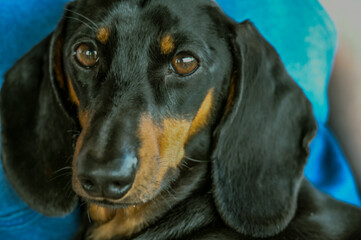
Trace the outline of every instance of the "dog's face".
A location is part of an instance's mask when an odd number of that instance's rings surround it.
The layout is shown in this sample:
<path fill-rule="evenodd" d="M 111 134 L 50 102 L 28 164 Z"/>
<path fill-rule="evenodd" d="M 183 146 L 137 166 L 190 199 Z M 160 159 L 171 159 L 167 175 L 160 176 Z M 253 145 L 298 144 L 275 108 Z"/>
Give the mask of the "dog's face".
<path fill-rule="evenodd" d="M 294 215 L 298 190 L 308 151 L 308 144 L 315 131 L 315 125 L 310 104 L 302 92 L 286 72 L 276 52 L 249 22 L 238 24 L 227 17 L 212 0 L 190 1 L 162 0 L 124 1 L 77 0 L 69 4 L 62 20 L 53 34 L 33 49 L 7 73 L 1 95 L 2 143 L 2 160 L 8 177 L 22 198 L 39 211 L 51 215 L 65 214 L 73 209 L 79 196 L 92 204 L 124 210 L 138 205 L 142 212 L 141 220 L 134 216 L 131 227 L 137 231 L 153 220 L 200 188 L 199 182 L 212 182 L 212 186 L 206 186 L 213 195 L 214 204 L 223 221 L 237 232 L 258 237 L 274 235 L 285 228 Z"/>
<path fill-rule="evenodd" d="M 232 74 L 232 55 L 228 48 L 227 40 L 221 37 L 219 32 L 214 30 L 217 26 L 211 17 L 206 14 L 205 2 L 200 1 L 195 7 L 185 3 L 173 9 L 172 2 L 153 1 L 142 7 L 135 3 L 121 2 L 107 6 L 102 10 L 92 8 L 90 16 L 102 16 L 102 11 L 110 12 L 104 17 L 94 17 L 91 22 L 69 11 L 73 17 L 85 22 L 73 21 L 65 27 L 65 36 L 62 51 L 66 84 L 61 83 L 65 77 L 59 77 L 60 84 L 67 85 L 72 100 L 77 105 L 82 129 L 76 145 L 73 161 L 73 187 L 76 193 L 84 198 L 105 203 L 132 205 L 146 202 L 152 199 L 164 188 L 168 188 L 170 183 L 179 176 L 179 168 L 184 158 L 207 159 L 212 137 L 212 128 L 218 119 L 213 116 L 218 114 L 225 105 L 225 98 L 228 94 L 229 84 L 228 80 Z M 89 9 L 89 3 L 83 3 L 80 8 Z M 192 149 L 186 149 L 191 144 Z"/>

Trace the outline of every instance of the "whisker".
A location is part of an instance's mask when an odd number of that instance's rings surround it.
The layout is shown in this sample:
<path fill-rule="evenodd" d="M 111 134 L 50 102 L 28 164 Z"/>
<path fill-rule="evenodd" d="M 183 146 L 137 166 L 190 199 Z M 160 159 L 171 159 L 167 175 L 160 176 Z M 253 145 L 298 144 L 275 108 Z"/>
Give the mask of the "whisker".
<path fill-rule="evenodd" d="M 164 197 L 161 191 L 159 194 L 159 195 L 163 200 L 170 210 L 172 207 L 172 206 L 169 201 L 165 196 Z"/>
<path fill-rule="evenodd" d="M 53 172 L 55 174 L 64 170 L 72 170 L 72 167 L 68 166 L 61 168 Z"/>
<path fill-rule="evenodd" d="M 88 207 L 87 209 L 87 215 L 89 223 L 93 222 L 92 221 L 90 216 L 90 212 Z"/>
<path fill-rule="evenodd" d="M 69 185 L 66 190 L 66 195 L 69 200 L 70 198 L 73 194 L 73 192 L 71 184 L 67 184 Z"/>
<path fill-rule="evenodd" d="M 190 169 L 190 168 L 186 162 L 181 162 L 180 166 L 185 168 Z"/>
<path fill-rule="evenodd" d="M 96 32 L 96 29 L 91 26 L 83 21 L 77 18 L 73 17 L 71 17 L 67 16 L 66 18 L 75 20 L 80 22 L 87 26 L 88 28 L 95 32 Z"/>
<path fill-rule="evenodd" d="M 78 130 L 68 130 L 65 132 L 70 133 L 80 134 L 82 132 Z"/>
<path fill-rule="evenodd" d="M 50 182 L 55 180 L 61 177 L 69 175 L 67 176 L 71 176 L 73 174 L 70 172 L 66 172 L 61 174 L 60 174 L 53 177 L 49 180 Z"/>
<path fill-rule="evenodd" d="M 173 104 L 176 103 L 175 97 L 171 94 L 170 93 L 167 83 L 167 80 L 165 83 L 165 88 L 167 95 L 166 95 L 168 99 L 170 102 L 171 103 Z"/>
<path fill-rule="evenodd" d="M 72 160 L 74 156 L 72 153 L 71 155 L 70 155 L 66 158 L 66 162 L 72 163 Z M 72 172 L 73 168 L 72 166 L 68 166 Z"/>
<path fill-rule="evenodd" d="M 72 13 L 77 15 L 83 18 L 88 21 L 94 26 L 96 27 L 97 30 L 99 28 L 97 24 L 93 21 L 87 17 L 79 13 L 74 11 L 67 8 L 65 10 Z"/>
<path fill-rule="evenodd" d="M 194 162 L 205 163 L 211 161 L 209 160 L 202 160 L 196 159 L 186 156 L 183 157 L 186 159 Z"/>
<path fill-rule="evenodd" d="M 79 206 L 80 207 L 82 207 L 88 204 L 86 201 L 82 201 Z M 86 209 L 89 210 L 89 208 Z"/>
<path fill-rule="evenodd" d="M 170 187 L 168 188 L 166 188 L 162 191 L 165 191 L 168 195 L 168 196 L 174 200 L 177 200 L 177 197 L 176 197 L 174 192 L 172 188 Z"/>

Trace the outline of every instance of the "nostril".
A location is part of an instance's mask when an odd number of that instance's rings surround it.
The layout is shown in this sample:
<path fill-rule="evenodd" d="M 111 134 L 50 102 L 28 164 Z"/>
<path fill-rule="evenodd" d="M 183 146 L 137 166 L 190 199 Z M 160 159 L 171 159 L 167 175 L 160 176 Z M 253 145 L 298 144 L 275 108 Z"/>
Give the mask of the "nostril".
<path fill-rule="evenodd" d="M 85 191 L 89 193 L 93 193 L 96 192 L 97 188 L 96 183 L 90 179 L 88 179 L 82 178 L 84 179 L 80 179 L 81 186 L 82 186 Z"/>
<path fill-rule="evenodd" d="M 119 181 L 112 181 L 114 182 L 110 182 L 104 190 L 104 193 L 106 197 L 114 199 L 118 199 L 125 195 L 126 192 L 131 188 L 132 184 L 133 183 L 127 183 Z"/>
<path fill-rule="evenodd" d="M 91 180 L 84 180 L 82 183 L 83 188 L 88 191 L 92 191 L 93 190 L 95 185 L 94 184 Z"/>
<path fill-rule="evenodd" d="M 122 184 L 119 182 L 114 182 L 110 185 L 112 185 L 112 187 L 117 188 L 122 188 Z"/>
<path fill-rule="evenodd" d="M 128 189 L 130 184 L 126 185 L 123 184 L 125 183 L 118 182 L 114 182 L 109 185 L 109 189 L 116 192 L 117 191 L 122 192 Z"/>
<path fill-rule="evenodd" d="M 117 179 L 112 179 L 114 180 L 109 179 L 109 177 L 99 177 L 99 176 L 95 179 L 88 176 L 87 177 L 81 176 L 80 175 L 79 179 L 81 186 L 86 193 L 93 197 L 103 197 L 111 199 L 119 199 L 126 194 L 131 187 L 133 182 L 122 179 L 121 180 Z"/>
<path fill-rule="evenodd" d="M 78 155 L 77 164 L 77 175 L 79 186 L 76 190 L 80 188 L 81 190 L 80 194 L 86 197 L 97 197 L 107 199 L 119 199 L 126 195 L 131 188 L 136 174 L 137 164 L 138 161 L 134 154 L 126 154 L 119 158 L 105 160 L 102 162 L 98 161 L 89 151 L 86 151 Z"/>

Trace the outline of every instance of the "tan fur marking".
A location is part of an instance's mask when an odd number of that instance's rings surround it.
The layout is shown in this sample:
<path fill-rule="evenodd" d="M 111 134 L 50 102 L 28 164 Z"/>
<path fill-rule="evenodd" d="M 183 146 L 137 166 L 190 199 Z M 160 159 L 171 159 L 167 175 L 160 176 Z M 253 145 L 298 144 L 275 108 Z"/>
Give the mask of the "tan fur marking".
<path fill-rule="evenodd" d="M 187 137 L 187 133 L 191 125 L 191 121 L 172 119 L 164 119 L 162 129 L 155 125 L 149 116 L 142 118 L 139 131 L 142 147 L 139 149 L 140 165 L 133 187 L 140 186 L 139 184 L 147 183 L 147 187 L 142 191 L 142 195 L 148 191 L 150 195 L 154 194 L 154 189 L 158 189 L 163 178 L 169 168 L 176 168 L 179 162 L 184 156 L 184 145 Z M 151 178 L 156 175 L 155 179 Z M 131 193 L 132 189 L 128 192 Z"/>
<path fill-rule="evenodd" d="M 140 123 L 139 128 L 139 135 L 141 142 L 141 146 L 139 150 L 139 164 L 138 171 L 136 176 L 132 187 L 128 193 L 124 198 L 126 199 L 129 196 L 127 195 L 136 192 L 133 188 L 144 185 L 146 182 L 149 187 L 145 188 L 138 192 L 137 198 L 143 199 L 146 196 L 150 196 L 155 194 L 153 190 L 156 186 L 156 181 L 154 177 L 157 175 L 158 170 L 157 161 L 159 158 L 159 138 L 161 131 L 153 122 L 149 116 L 143 116 Z"/>
<path fill-rule="evenodd" d="M 210 113 L 212 105 L 213 89 L 211 89 L 203 101 L 193 121 L 192 122 L 184 120 L 168 119 L 164 119 L 163 124 L 164 131 L 161 140 L 161 158 L 167 162 L 168 166 L 172 168 L 176 168 L 184 157 L 185 153 L 184 147 L 187 141 L 207 123 Z M 164 169 L 158 176 L 158 181 L 162 181 L 161 180 L 166 172 Z"/>
<path fill-rule="evenodd" d="M 207 95 L 203 101 L 200 108 L 199 109 L 196 116 L 193 121 L 189 132 L 189 136 L 187 137 L 191 137 L 192 136 L 197 132 L 205 125 L 206 125 L 209 117 L 211 108 L 212 108 L 213 98 L 213 89 L 210 89 Z"/>
<path fill-rule="evenodd" d="M 168 119 L 163 119 L 163 132 L 160 144 L 161 144 L 161 153 L 160 155 L 162 160 L 166 161 L 169 167 L 177 167 L 178 163 L 184 156 L 184 145 L 187 139 L 187 134 L 191 126 L 191 122 L 186 120 Z"/>
<path fill-rule="evenodd" d="M 73 171 L 72 180 L 73 190 L 78 193 L 80 193 L 84 195 L 87 195 L 81 186 L 79 180 L 76 175 L 77 169 L 77 158 L 82 147 L 84 142 L 84 138 L 90 126 L 90 124 L 88 120 L 89 113 L 85 111 L 83 114 L 84 114 L 84 116 L 80 115 L 79 117 L 80 119 L 78 120 L 83 121 L 79 124 L 85 124 L 81 127 L 83 128 L 78 138 L 77 139 L 74 152 L 73 159 L 72 164 L 73 162 Z M 82 114 L 80 110 L 79 114 Z"/>
<path fill-rule="evenodd" d="M 84 191 L 80 184 L 79 180 L 76 175 L 75 173 L 77 172 L 77 158 L 79 154 L 80 150 L 83 145 L 84 137 L 86 131 L 83 129 L 76 142 L 75 150 L 74 152 L 72 164 L 73 166 L 72 184 L 73 188 L 74 191 L 80 193 L 78 192 L 83 192 L 84 194 Z"/>
<path fill-rule="evenodd" d="M 139 134 L 141 142 L 141 148 L 139 149 L 140 165 L 133 187 L 135 188 L 147 182 L 147 186 L 146 191 L 154 192 L 154 188 L 158 188 L 169 168 L 176 168 L 184 157 L 185 153 L 184 147 L 189 138 L 202 128 L 207 122 L 212 107 L 213 89 L 210 89 L 208 93 L 201 105 L 193 121 L 193 122 L 187 120 L 167 118 L 163 119 L 162 129 L 155 125 L 150 117 L 142 117 L 139 130 Z M 150 181 L 151 176 L 157 176 L 156 180 Z M 132 188 L 128 193 L 128 194 L 132 194 Z M 156 162 L 159 157 L 160 161 Z"/>
<path fill-rule="evenodd" d="M 96 240 L 106 240 L 111 239 L 116 236 L 119 237 L 124 237 L 126 238 L 140 231 L 151 223 L 160 216 L 172 208 L 174 202 L 169 202 L 166 198 L 174 196 L 166 192 L 159 196 L 159 195 L 150 201 L 146 203 L 138 205 L 120 209 L 116 209 L 116 214 L 110 219 L 106 217 L 103 219 L 109 220 L 105 223 L 97 222 L 98 226 L 94 230 L 91 235 L 91 239 Z"/>
<path fill-rule="evenodd" d="M 89 112 L 86 110 L 81 110 L 79 109 L 78 115 L 78 119 L 81 127 L 84 128 L 85 125 L 88 118 Z"/>
<path fill-rule="evenodd" d="M 162 55 L 163 54 L 169 54 L 173 51 L 175 47 L 174 44 L 174 40 L 172 36 L 168 35 L 164 36 L 161 40 L 160 45 Z"/>
<path fill-rule="evenodd" d="M 76 144 L 74 153 L 73 157 L 75 161 L 77 157 L 83 144 L 84 136 L 86 132 L 86 131 L 87 130 L 83 129 L 76 142 Z M 73 162 L 75 162 L 74 160 Z"/>
<path fill-rule="evenodd" d="M 103 44 L 105 44 L 106 43 L 108 39 L 110 34 L 109 29 L 105 27 L 102 27 L 98 30 L 97 35 L 98 36 L 96 36 L 99 41 Z"/>
<path fill-rule="evenodd" d="M 126 208 L 117 209 L 114 217 L 110 221 L 106 223 L 101 225 L 94 230 L 91 235 L 91 239 L 97 240 L 99 239 L 106 240 L 110 239 L 115 236 L 122 236 L 127 237 L 141 230 L 147 223 L 144 215 L 146 214 L 147 204 L 142 205 L 138 205 L 134 207 L 133 206 Z"/>
<path fill-rule="evenodd" d="M 78 97 L 75 92 L 74 88 L 69 77 L 67 78 L 68 86 L 68 92 L 70 99 L 75 105 L 79 107 L 80 103 Z"/>
<path fill-rule="evenodd" d="M 97 221 L 100 225 L 91 234 L 92 239 L 96 240 L 100 239 L 105 240 L 110 239 L 115 236 L 121 236 L 128 237 L 144 228 L 153 219 L 160 215 L 165 209 L 160 210 L 158 205 L 153 202 L 161 202 L 158 198 L 157 194 L 160 190 L 160 185 L 168 169 L 173 168 L 177 168 L 185 153 L 184 146 L 188 139 L 203 127 L 207 122 L 212 107 L 213 89 L 211 89 L 203 101 L 193 121 L 178 119 L 167 118 L 163 119 L 161 128 L 155 124 L 150 116 L 145 115 L 141 119 L 138 132 L 141 142 L 141 146 L 139 150 L 139 167 L 135 180 L 131 189 L 123 198 L 124 203 L 135 199 L 142 201 L 146 197 L 154 200 L 141 204 L 116 210 L 115 217 L 113 210 L 90 205 L 90 214 L 93 220 Z M 139 186 L 142 186 L 139 190 Z"/>
<path fill-rule="evenodd" d="M 106 208 L 93 204 L 89 204 L 88 209 L 89 207 L 89 212 L 91 219 L 99 223 L 104 223 L 109 221 L 114 218 L 116 214 L 116 210 L 114 209 Z"/>
<path fill-rule="evenodd" d="M 212 107 L 213 89 L 210 89 L 208 93 L 201 105 L 193 121 L 193 122 L 181 119 L 164 118 L 162 124 L 162 128 L 155 125 L 149 116 L 142 117 L 139 129 L 139 134 L 141 142 L 141 146 L 139 150 L 139 154 L 140 162 L 139 169 L 132 188 L 127 195 L 132 193 L 133 188 L 146 184 L 145 192 L 149 191 L 154 195 L 154 188 L 159 188 L 160 184 L 169 168 L 176 168 L 184 157 L 185 153 L 184 147 L 189 138 L 202 128 L 207 122 Z M 155 180 L 151 181 L 151 176 L 157 176 Z"/>

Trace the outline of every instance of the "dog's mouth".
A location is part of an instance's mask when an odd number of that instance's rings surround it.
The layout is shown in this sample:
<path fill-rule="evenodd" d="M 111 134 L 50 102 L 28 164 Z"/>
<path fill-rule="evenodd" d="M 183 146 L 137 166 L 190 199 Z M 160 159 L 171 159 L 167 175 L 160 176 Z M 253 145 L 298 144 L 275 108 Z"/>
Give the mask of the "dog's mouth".
<path fill-rule="evenodd" d="M 94 199 L 83 198 L 83 199 L 86 203 L 98 206 L 103 208 L 114 209 L 114 210 L 116 209 L 125 208 L 134 207 L 134 208 L 141 204 L 145 204 L 143 203 L 138 202 L 136 203 L 123 203 L 115 202 L 111 200 L 107 199 L 94 200 Z"/>
<path fill-rule="evenodd" d="M 96 197 L 91 196 L 84 194 L 78 194 L 79 197 L 86 203 L 104 208 L 111 209 L 123 209 L 130 208 L 134 207 L 134 208 L 143 206 L 154 200 L 167 195 L 170 194 L 170 188 L 171 182 L 165 181 L 156 188 L 150 184 L 146 192 L 143 185 L 138 186 L 136 185 L 128 192 L 121 198 L 117 199 L 108 198 L 104 196 Z M 174 170 L 166 172 L 171 176 L 166 177 L 173 177 L 173 181 L 177 180 L 176 179 L 176 174 Z"/>
<path fill-rule="evenodd" d="M 82 198 L 87 205 L 88 212 L 88 216 L 94 221 L 101 224 L 111 222 L 117 221 L 124 222 L 141 221 L 145 213 L 157 210 L 160 203 L 159 200 L 162 201 L 162 199 L 159 199 L 159 196 L 155 196 L 154 198 L 151 198 L 147 201 L 143 200 L 139 201 L 129 202 L 124 199 L 120 201 L 104 198 L 98 198 L 98 199 L 83 197 Z"/>

